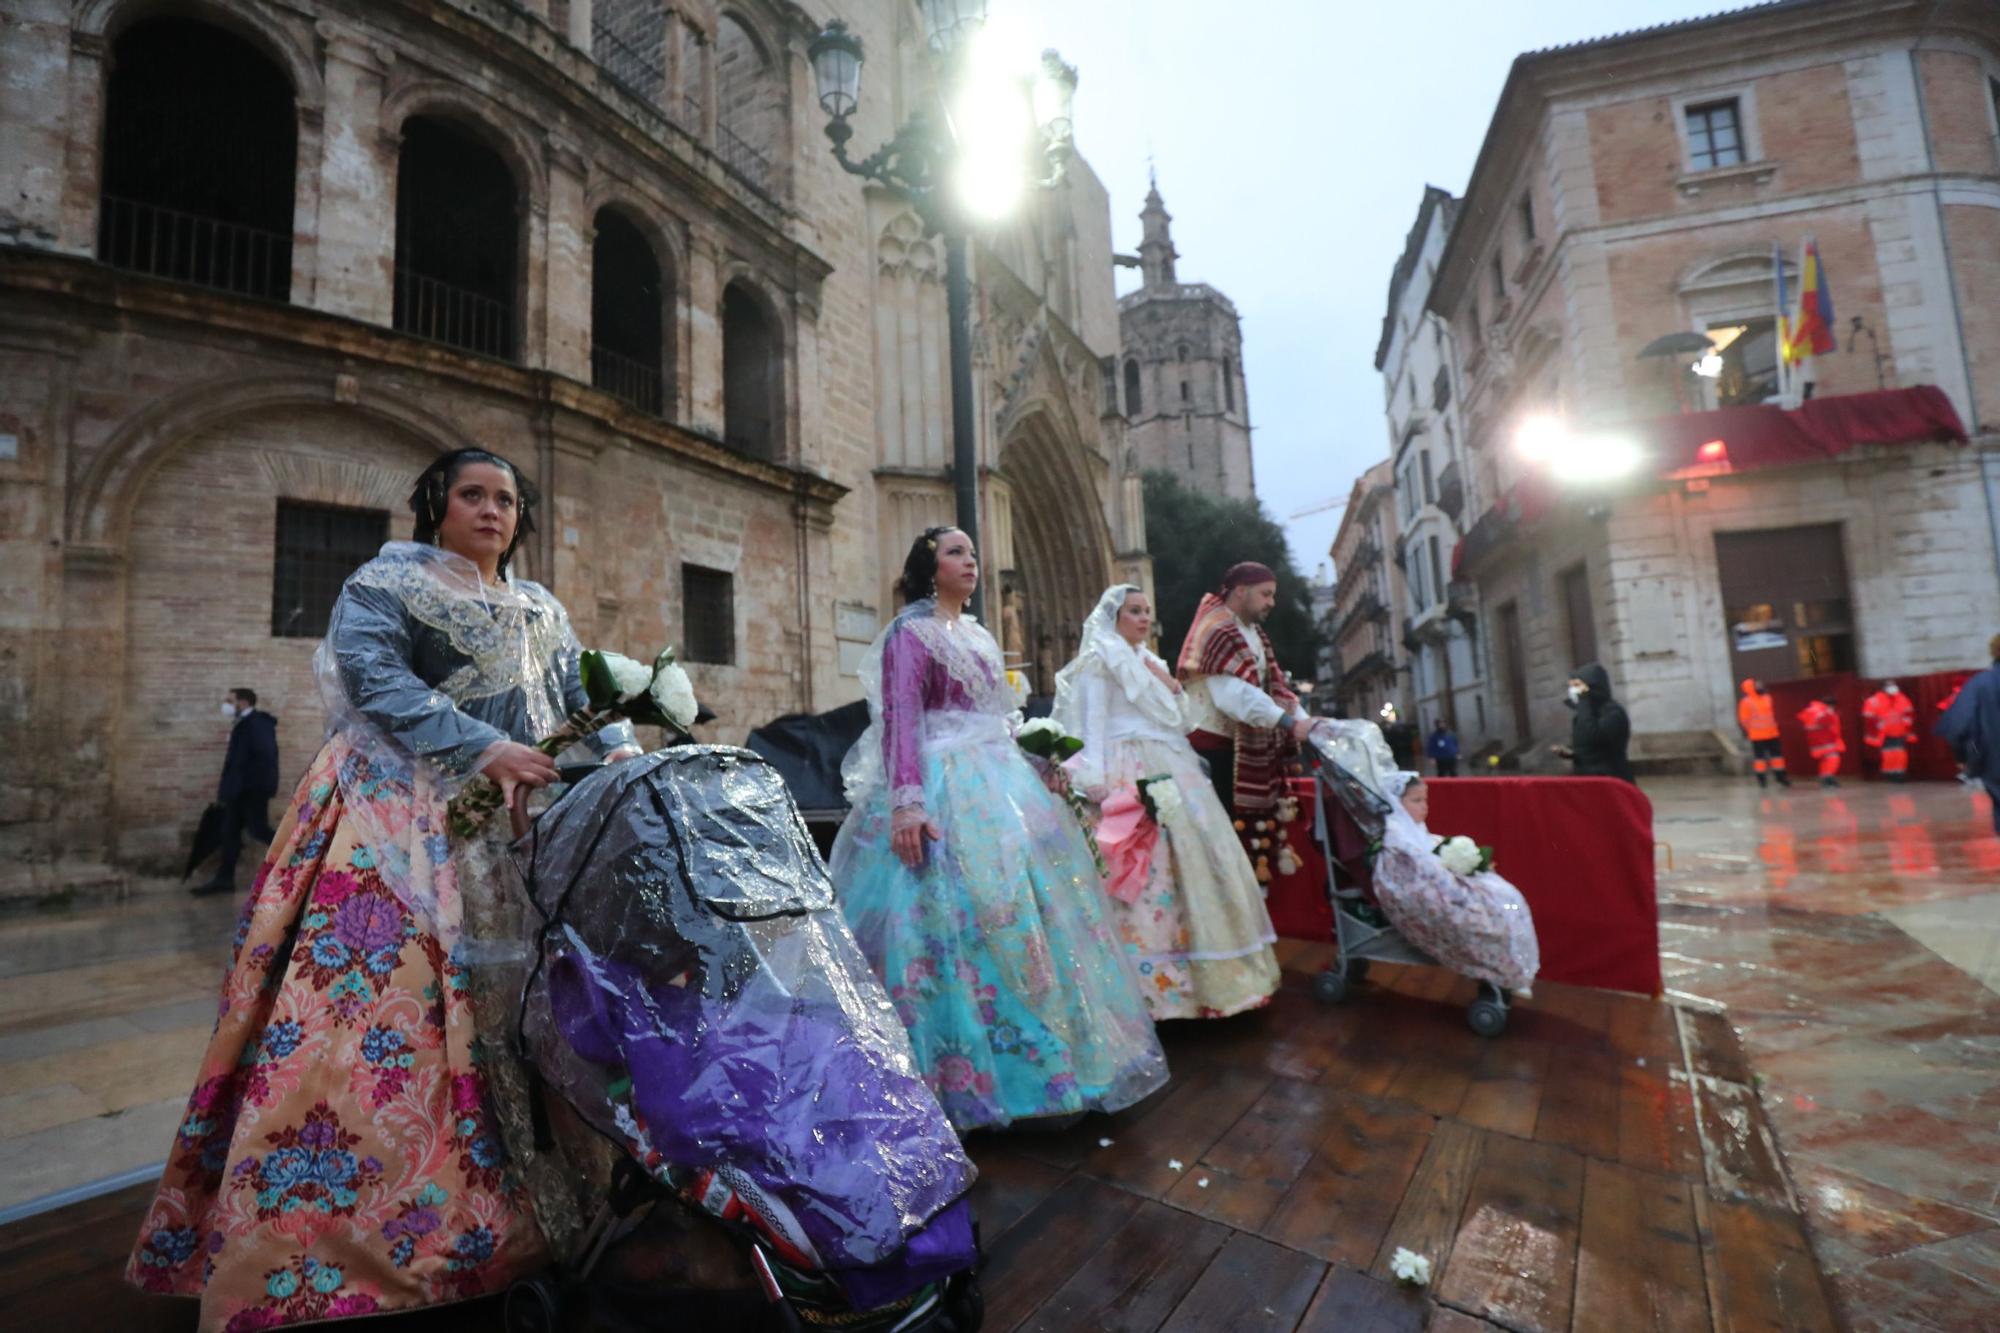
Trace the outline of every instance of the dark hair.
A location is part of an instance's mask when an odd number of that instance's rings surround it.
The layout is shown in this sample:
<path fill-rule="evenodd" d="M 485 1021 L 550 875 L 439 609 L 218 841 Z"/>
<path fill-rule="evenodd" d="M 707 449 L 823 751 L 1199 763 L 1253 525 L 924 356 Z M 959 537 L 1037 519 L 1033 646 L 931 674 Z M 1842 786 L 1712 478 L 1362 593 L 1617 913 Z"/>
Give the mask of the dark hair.
<path fill-rule="evenodd" d="M 433 543 L 447 508 L 449 491 L 463 467 L 474 464 L 488 464 L 506 470 L 513 479 L 517 493 L 517 522 L 513 538 L 498 564 L 498 573 L 505 577 L 511 559 L 525 537 L 536 531 L 534 512 L 539 500 L 539 491 L 512 462 L 490 451 L 479 448 L 464 448 L 438 456 L 417 478 L 408 503 L 415 520 L 412 540 L 419 543 Z"/>
<path fill-rule="evenodd" d="M 894 589 L 906 605 L 935 595 L 939 542 L 945 534 L 961 530 L 952 525 L 928 527 L 913 541 Z"/>
<path fill-rule="evenodd" d="M 254 709 L 257 703 L 257 695 L 254 690 L 243 687 L 232 688 L 231 694 Z"/>

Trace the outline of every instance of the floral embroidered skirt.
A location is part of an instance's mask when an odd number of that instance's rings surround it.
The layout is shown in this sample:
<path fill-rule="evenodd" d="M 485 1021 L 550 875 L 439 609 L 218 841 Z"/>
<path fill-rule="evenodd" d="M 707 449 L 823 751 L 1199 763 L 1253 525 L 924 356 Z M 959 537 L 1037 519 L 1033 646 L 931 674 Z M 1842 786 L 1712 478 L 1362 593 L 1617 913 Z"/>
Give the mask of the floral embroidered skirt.
<path fill-rule="evenodd" d="M 495 1128 L 463 974 L 433 934 L 384 884 L 354 819 L 345 819 L 331 747 L 321 751 L 293 798 L 244 908 L 212 1038 L 126 1276 L 145 1290 L 201 1298 L 201 1330 L 231 1333 L 450 1302 L 494 1292 L 543 1261 L 543 1244 Z"/>
<path fill-rule="evenodd" d="M 1179 809 L 1168 814 L 1156 845 L 1147 887 L 1132 904 L 1109 899 L 1115 922 L 1133 960 L 1148 1007 L 1155 1020 L 1223 1017 L 1266 1004 L 1281 982 L 1273 946 L 1276 937 L 1265 907 L 1264 894 L 1232 824 L 1191 746 L 1133 737 L 1108 744 L 1105 760 L 1106 784 L 1114 789 L 1161 776 L 1171 777 L 1182 798 Z"/>
<path fill-rule="evenodd" d="M 1530 908 L 1518 889 L 1491 870 L 1470 876 L 1453 875 L 1436 856 L 1392 844 L 1383 848 L 1375 863 L 1373 877 L 1376 901 L 1392 925 L 1412 944 L 1451 971 L 1510 990 L 1529 986 L 1539 971 L 1539 946 Z"/>
<path fill-rule="evenodd" d="M 1168 1067 L 1128 962 L 1108 918 L 1108 901 L 1080 826 L 1068 806 L 1045 789 L 1032 766 L 1010 740 L 945 748 L 923 759 L 926 810 L 942 833 L 920 871 L 907 868 L 891 850 L 888 793 L 881 790 L 851 813 L 835 843 L 830 866 L 845 915 L 910 1034 L 919 1067 L 959 1132 L 1093 1109 L 1115 1112 L 1165 1084 Z"/>

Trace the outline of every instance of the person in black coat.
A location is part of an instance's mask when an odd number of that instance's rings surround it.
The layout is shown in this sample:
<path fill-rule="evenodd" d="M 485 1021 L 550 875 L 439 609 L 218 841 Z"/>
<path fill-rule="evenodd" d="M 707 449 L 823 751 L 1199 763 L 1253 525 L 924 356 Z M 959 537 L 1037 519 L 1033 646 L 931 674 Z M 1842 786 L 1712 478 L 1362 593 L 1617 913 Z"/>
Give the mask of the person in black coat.
<path fill-rule="evenodd" d="M 1614 697 L 1607 670 L 1597 663 L 1576 667 L 1568 683 L 1567 703 L 1573 710 L 1571 743 L 1556 747 L 1556 754 L 1571 759 L 1575 776 L 1605 776 L 1636 783 L 1627 754 L 1631 731 L 1628 714 Z"/>
<path fill-rule="evenodd" d="M 274 836 L 267 810 L 278 789 L 279 764 L 275 717 L 256 708 L 257 695 L 249 688 L 232 689 L 222 705 L 225 715 L 235 717 L 216 800 L 223 809 L 220 860 L 215 876 L 190 890 L 195 896 L 233 891 L 235 870 L 244 832 L 267 844 Z"/>

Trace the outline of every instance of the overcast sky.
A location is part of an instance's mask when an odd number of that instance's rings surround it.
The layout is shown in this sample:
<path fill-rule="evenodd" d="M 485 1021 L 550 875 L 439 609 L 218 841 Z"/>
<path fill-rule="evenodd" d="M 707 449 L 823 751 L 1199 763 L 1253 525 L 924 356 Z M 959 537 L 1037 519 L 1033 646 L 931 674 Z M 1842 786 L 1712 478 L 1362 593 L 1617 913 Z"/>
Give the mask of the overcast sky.
<path fill-rule="evenodd" d="M 1055 46 L 1081 73 L 1075 114 L 1079 147 L 1110 190 L 1116 248 L 1136 253 L 1149 156 L 1173 221 L 1181 280 L 1210 282 L 1232 298 L 1242 316 L 1258 490 L 1268 509 L 1287 526 L 1295 559 L 1309 576 L 1327 556 L 1339 514 L 1290 519 L 1296 509 L 1346 494 L 1356 474 L 1387 453 L 1380 380 L 1372 365 L 1388 280 L 1427 182 L 1462 193 L 1511 62 L 1521 52 L 1734 8 L 1723 0 L 1411 0 L 1240 0 L 1225 6 L 1194 0 L 992 0 L 992 9 L 1024 23 L 1038 45 Z M 1137 274 L 1120 269 L 1120 292 L 1137 285 Z"/>

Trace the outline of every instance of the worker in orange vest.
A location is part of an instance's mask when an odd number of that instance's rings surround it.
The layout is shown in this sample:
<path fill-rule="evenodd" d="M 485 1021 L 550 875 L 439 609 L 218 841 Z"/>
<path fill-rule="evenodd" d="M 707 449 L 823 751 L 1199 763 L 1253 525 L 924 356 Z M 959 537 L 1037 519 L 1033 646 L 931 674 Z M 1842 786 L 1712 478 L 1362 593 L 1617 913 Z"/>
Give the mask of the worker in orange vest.
<path fill-rule="evenodd" d="M 1846 749 L 1842 735 L 1840 718 L 1833 705 L 1833 699 L 1829 696 L 1812 702 L 1797 715 L 1806 732 L 1806 739 L 1812 755 L 1817 762 L 1821 785 L 1830 788 L 1840 786 L 1837 775 Z"/>
<path fill-rule="evenodd" d="M 1756 678 L 1741 681 L 1742 698 L 1737 707 L 1739 725 L 1752 745 L 1753 769 L 1759 788 L 1768 786 L 1768 775 L 1774 775 L 1782 788 L 1791 786 L 1783 754 L 1773 698 Z"/>
<path fill-rule="evenodd" d="M 1880 752 L 1880 769 L 1886 780 L 1900 784 L 1907 779 L 1910 744 L 1914 735 L 1914 705 L 1892 679 L 1865 701 L 1862 709 L 1864 721 L 1864 743 Z"/>

